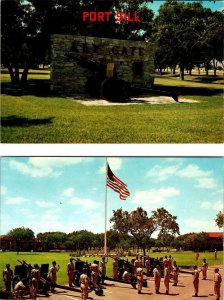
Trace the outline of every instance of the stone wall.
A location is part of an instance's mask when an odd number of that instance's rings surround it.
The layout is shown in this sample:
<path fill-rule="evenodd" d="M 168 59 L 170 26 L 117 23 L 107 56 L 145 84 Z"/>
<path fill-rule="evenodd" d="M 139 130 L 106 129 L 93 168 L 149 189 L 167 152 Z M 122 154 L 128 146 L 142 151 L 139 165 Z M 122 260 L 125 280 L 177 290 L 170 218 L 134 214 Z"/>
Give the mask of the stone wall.
<path fill-rule="evenodd" d="M 108 63 L 114 63 L 118 73 L 118 77 L 129 82 L 134 85 L 145 87 L 151 87 L 154 80 L 153 45 L 147 42 L 122 40 L 103 38 L 81 36 L 63 35 L 52 35 L 51 39 L 52 45 L 51 74 L 51 89 L 55 92 L 66 95 L 73 95 L 86 93 L 86 89 L 85 86 L 88 79 L 92 76 L 94 71 L 86 67 L 83 61 L 88 60 L 93 63 L 95 62 L 106 65 Z"/>

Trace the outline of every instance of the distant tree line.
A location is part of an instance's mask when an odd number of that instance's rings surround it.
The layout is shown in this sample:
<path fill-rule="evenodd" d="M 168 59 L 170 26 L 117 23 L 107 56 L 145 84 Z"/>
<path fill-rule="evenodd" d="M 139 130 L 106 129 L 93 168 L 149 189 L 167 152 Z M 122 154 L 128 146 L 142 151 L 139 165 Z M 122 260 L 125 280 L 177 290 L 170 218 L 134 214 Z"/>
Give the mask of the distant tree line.
<path fill-rule="evenodd" d="M 177 222 L 177 217 L 172 215 L 165 208 L 159 208 L 156 210 L 149 216 L 145 210 L 139 207 L 130 213 L 121 209 L 113 211 L 113 216 L 110 221 L 112 222 L 112 228 L 107 233 L 107 247 L 111 250 L 116 248 L 120 248 L 125 251 L 132 249 L 142 250 L 144 254 L 152 248 L 165 248 L 169 249 L 174 248 L 178 250 L 190 250 L 194 251 L 198 249 L 202 251 L 211 249 L 211 243 L 210 245 L 208 234 L 204 232 L 196 233 L 189 233 L 182 235 L 179 234 L 179 226 Z M 59 249 L 77 251 L 87 251 L 91 249 L 97 250 L 104 247 L 104 233 L 95 233 L 85 230 L 78 230 L 67 234 L 61 231 L 38 233 L 36 237 L 36 241 L 40 242 L 44 250 L 50 250 Z M 22 241 L 33 241 L 35 238 L 34 232 L 30 228 L 20 227 L 9 231 L 7 235 L 16 242 L 18 250 L 21 245 Z M 221 228 L 220 225 L 221 216 L 223 221 L 223 215 L 220 211 L 217 215 L 216 222 L 217 226 Z M 152 233 L 159 232 L 156 240 L 152 237 Z M 222 244 L 222 240 L 220 238 L 220 245 Z"/>
<path fill-rule="evenodd" d="M 65 34 L 84 35 L 122 39 L 147 40 L 154 41 L 156 46 L 155 57 L 155 67 L 161 70 L 168 67 L 172 68 L 174 73 L 178 65 L 180 69 L 181 79 L 184 79 L 184 69 L 188 69 L 190 73 L 193 67 L 203 66 L 208 70 L 212 61 L 215 75 L 216 73 L 216 61 L 223 62 L 223 12 L 213 12 L 208 8 L 204 8 L 200 2 L 183 2 L 176 0 L 168 0 L 160 7 L 158 15 L 154 16 L 153 12 L 150 8 L 150 4 L 153 0 L 143 1 L 127 0 L 110 0 L 106 1 L 90 0 L 75 1 L 71 0 L 46 0 L 42 1 L 36 0 L 2 0 L 1 4 L 2 14 L 1 42 L 2 54 L 2 64 L 8 68 L 13 83 L 26 83 L 29 69 L 34 68 L 41 64 L 50 64 L 50 34 Z M 105 26 L 105 22 L 82 22 L 82 11 L 122 11 L 137 12 L 141 22 L 118 23 L 113 17 Z M 19 68 L 24 68 L 20 78 L 19 74 Z"/>

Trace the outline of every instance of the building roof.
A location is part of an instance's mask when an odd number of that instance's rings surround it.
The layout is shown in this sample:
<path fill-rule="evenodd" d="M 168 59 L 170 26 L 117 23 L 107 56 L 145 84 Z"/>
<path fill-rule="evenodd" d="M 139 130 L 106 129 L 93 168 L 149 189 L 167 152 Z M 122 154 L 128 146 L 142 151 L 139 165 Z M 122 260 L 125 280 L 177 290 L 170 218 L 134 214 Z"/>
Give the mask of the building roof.
<path fill-rule="evenodd" d="M 209 238 L 218 238 L 223 237 L 223 233 L 221 232 L 209 232 L 207 233 Z"/>

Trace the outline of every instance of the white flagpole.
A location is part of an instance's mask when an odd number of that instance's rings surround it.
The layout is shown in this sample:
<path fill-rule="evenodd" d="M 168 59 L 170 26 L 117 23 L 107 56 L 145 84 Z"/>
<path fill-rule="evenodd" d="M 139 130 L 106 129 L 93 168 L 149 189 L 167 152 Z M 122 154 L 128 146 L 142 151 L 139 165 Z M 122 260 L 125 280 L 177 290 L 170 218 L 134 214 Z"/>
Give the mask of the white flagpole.
<path fill-rule="evenodd" d="M 105 182 L 105 230 L 104 245 L 104 255 L 108 254 L 107 253 L 107 178 L 108 168 L 107 157 L 106 160 L 106 167 Z"/>

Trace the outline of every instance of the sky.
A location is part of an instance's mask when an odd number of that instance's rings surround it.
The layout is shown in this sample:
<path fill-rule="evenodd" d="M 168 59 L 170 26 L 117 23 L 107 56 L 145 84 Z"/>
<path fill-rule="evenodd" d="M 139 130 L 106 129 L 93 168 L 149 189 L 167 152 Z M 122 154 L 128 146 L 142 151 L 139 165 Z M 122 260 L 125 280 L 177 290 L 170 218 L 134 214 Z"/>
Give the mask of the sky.
<path fill-rule="evenodd" d="M 1 220 L 0 235 L 6 234 L 10 229 L 23 226 L 32 229 L 35 234 L 42 232 L 55 231 L 60 231 L 68 233 L 78 230 L 85 229 L 95 233 L 104 231 L 104 220 L 106 171 L 106 157 L 1 157 Z M 150 217 L 152 211 L 163 206 L 173 215 L 177 216 L 181 235 L 188 232 L 219 231 L 214 220 L 218 211 L 223 209 L 223 158 L 217 157 L 208 158 L 172 157 L 114 157 L 108 159 L 109 165 L 116 176 L 128 185 L 130 195 L 125 201 L 120 200 L 119 195 L 108 187 L 107 192 L 107 230 L 111 227 L 109 220 L 112 216 L 112 211 L 121 208 L 130 212 L 138 207 L 143 207 Z"/>
<path fill-rule="evenodd" d="M 214 11 L 222 11 L 220 10 L 224 9 L 224 2 L 221 0 L 215 0 L 217 1 L 212 0 L 208 1 L 202 1 L 202 5 L 205 7 L 209 8 Z M 149 3 L 148 6 L 156 13 L 161 5 L 166 1 L 164 0 L 154 0 L 153 3 Z M 191 0 L 187 2 L 192 2 L 196 0 Z"/>

